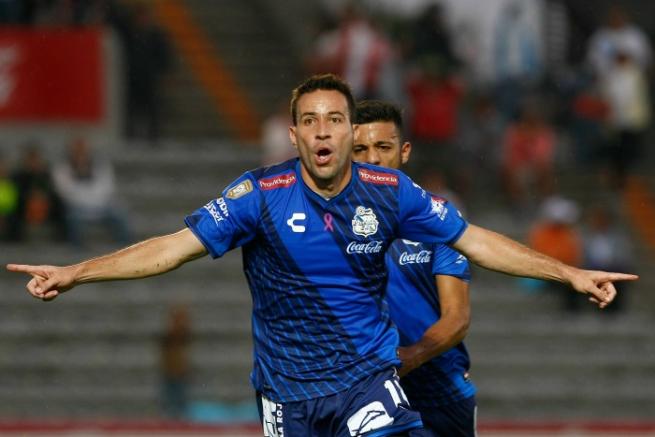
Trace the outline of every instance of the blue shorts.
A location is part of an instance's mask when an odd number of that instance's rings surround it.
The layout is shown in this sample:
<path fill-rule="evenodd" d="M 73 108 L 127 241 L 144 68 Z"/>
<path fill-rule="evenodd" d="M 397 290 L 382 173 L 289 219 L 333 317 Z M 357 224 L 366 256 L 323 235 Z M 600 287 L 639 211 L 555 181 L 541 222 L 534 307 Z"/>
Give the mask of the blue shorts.
<path fill-rule="evenodd" d="M 425 428 L 430 431 L 432 436 L 439 437 L 474 437 L 477 435 L 476 430 L 476 419 L 477 409 L 475 397 L 473 396 L 466 399 L 443 406 L 430 408 L 417 408 L 420 412 Z"/>
<path fill-rule="evenodd" d="M 276 403 L 258 393 L 258 404 L 265 437 L 352 437 L 356 436 L 377 437 L 399 435 L 424 436 L 420 414 L 410 409 L 406 397 L 400 385 L 395 370 L 389 369 L 363 379 L 346 391 L 319 398 L 282 404 Z"/>

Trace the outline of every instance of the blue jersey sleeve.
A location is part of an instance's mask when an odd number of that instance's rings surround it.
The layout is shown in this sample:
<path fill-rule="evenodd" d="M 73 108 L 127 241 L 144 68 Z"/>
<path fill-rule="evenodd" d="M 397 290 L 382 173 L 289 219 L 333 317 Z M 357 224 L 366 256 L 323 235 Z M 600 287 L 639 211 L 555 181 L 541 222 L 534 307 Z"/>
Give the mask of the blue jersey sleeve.
<path fill-rule="evenodd" d="M 218 258 L 231 249 L 242 246 L 253 239 L 256 234 L 260 209 L 260 194 L 251 176 L 246 173 L 225 189 L 220 197 L 211 201 L 185 218 L 185 223 L 202 243 L 213 258 Z"/>
<path fill-rule="evenodd" d="M 467 223 L 462 217 L 461 213 L 447 200 L 427 192 L 405 175 L 401 173 L 399 192 L 399 216 L 400 220 L 399 231 L 401 238 L 428 243 L 440 243 L 451 244 L 458 240 L 467 227 Z"/>
<path fill-rule="evenodd" d="M 470 266 L 467 258 L 455 250 L 444 244 L 434 245 L 433 251 L 432 274 L 437 275 L 444 275 L 453 276 L 468 282 L 471 278 Z"/>

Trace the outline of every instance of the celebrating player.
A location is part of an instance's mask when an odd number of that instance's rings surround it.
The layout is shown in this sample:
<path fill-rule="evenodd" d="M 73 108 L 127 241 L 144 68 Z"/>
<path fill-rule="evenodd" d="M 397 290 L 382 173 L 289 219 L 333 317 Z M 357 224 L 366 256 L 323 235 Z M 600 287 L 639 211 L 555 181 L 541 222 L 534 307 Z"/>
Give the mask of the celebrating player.
<path fill-rule="evenodd" d="M 411 435 L 422 432 L 420 416 L 409 408 L 396 376 L 398 335 L 383 301 L 386 272 L 383 254 L 397 237 L 433 243 L 447 243 L 482 266 L 512 274 L 566 282 L 604 307 L 617 294 L 611 281 L 637 279 L 635 275 L 579 270 L 544 256 L 495 233 L 467 224 L 450 205 L 435 199 L 399 171 L 352 162 L 354 100 L 348 86 L 333 74 L 310 77 L 293 91 L 291 102 L 292 122 L 290 138 L 299 153 L 299 159 L 245 173 L 223 191 L 222 195 L 185 218 L 186 228 L 174 234 L 153 238 L 107 255 L 64 267 L 9 264 L 7 269 L 32 275 L 27 288 L 34 297 L 49 301 L 73 287 L 88 282 L 141 278 L 164 273 L 209 253 L 214 259 L 234 248 L 243 247 L 244 270 L 253 296 L 254 367 L 251 380 L 260 395 L 265 436 L 302 436 Z"/>
<path fill-rule="evenodd" d="M 462 255 L 444 244 L 427 244 L 404 240 L 395 240 L 387 251 L 386 260 L 388 271 L 387 296 L 392 320 L 399 330 L 400 340 L 401 375 L 405 375 L 400 381 L 412 407 L 420 412 L 425 428 L 439 436 L 472 437 L 476 436 L 476 415 L 475 388 L 468 376 L 470 364 L 468 353 L 462 341 L 466 335 L 470 320 L 469 291 L 470 270 L 468 260 Z M 357 104 L 354 122 L 358 127 L 354 136 L 353 160 L 396 169 L 407 162 L 411 153 L 411 144 L 402 140 L 402 113 L 394 104 L 378 101 L 364 101 Z"/>

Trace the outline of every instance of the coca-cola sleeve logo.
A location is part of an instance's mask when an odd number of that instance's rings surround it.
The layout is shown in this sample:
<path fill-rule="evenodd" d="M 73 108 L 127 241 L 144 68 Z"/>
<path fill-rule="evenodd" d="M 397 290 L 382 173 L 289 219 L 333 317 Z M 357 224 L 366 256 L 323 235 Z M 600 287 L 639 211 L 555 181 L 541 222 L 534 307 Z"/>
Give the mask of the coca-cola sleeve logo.
<path fill-rule="evenodd" d="M 432 251 L 428 250 L 421 250 L 421 251 L 414 253 L 403 252 L 399 257 L 398 261 L 400 265 L 415 264 L 430 263 L 432 256 Z"/>

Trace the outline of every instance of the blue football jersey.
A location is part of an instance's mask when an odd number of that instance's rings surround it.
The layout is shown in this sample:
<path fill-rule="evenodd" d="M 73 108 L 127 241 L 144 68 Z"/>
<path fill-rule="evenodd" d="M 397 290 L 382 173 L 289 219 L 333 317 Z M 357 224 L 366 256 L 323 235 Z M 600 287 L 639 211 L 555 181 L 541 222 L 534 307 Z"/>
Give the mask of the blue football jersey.
<path fill-rule="evenodd" d="M 456 241 L 466 228 L 466 223 L 455 210 L 433 198 L 401 172 L 353 162 L 351 180 L 344 190 L 332 199 L 325 199 L 307 187 L 301 177 L 300 163 L 297 158 L 281 164 L 247 172 L 226 188 L 220 197 L 197 210 L 184 220 L 215 259 L 234 247 L 242 247 L 244 271 L 250 287 L 253 303 L 252 328 L 254 339 L 254 366 L 251 379 L 256 389 L 275 402 L 290 402 L 326 396 L 349 388 L 357 381 L 379 371 L 399 364 L 396 354 L 398 334 L 390 319 L 387 306 L 383 298 L 386 284 L 385 252 L 396 237 L 443 243 Z"/>
<path fill-rule="evenodd" d="M 467 281 L 471 280 L 468 259 L 444 244 L 427 244 L 404 240 L 396 240 L 391 246 L 386 255 L 386 261 L 389 274 L 387 288 L 387 296 L 391 317 L 398 328 L 401 346 L 408 346 L 420 340 L 428 328 L 440 319 L 440 308 L 437 288 L 434 276 L 438 274 L 454 276 Z M 420 410 L 455 402 L 473 396 L 476 390 L 467 375 L 470 365 L 469 356 L 464 344 L 461 343 L 417 368 L 401 379 L 401 384 L 412 405 Z"/>

